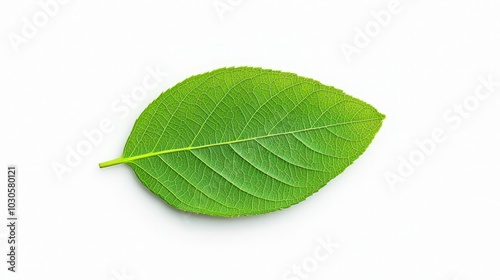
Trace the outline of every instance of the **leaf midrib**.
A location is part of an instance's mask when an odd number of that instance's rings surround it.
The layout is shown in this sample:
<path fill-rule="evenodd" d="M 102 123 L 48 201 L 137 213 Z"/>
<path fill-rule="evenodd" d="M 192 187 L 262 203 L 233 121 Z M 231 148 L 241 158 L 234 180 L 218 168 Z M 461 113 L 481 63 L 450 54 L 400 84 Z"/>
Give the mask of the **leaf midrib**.
<path fill-rule="evenodd" d="M 280 136 L 297 133 L 304 132 L 332 127 L 336 126 L 373 121 L 378 120 L 383 120 L 383 116 L 379 118 L 375 118 L 339 123 L 317 127 L 309 128 L 298 130 L 264 135 L 255 137 L 236 140 L 223 142 L 204 145 L 173 149 L 154 152 L 144 154 L 130 157 L 120 157 L 113 160 L 108 161 L 98 164 L 102 168 L 120 164 L 130 162 L 141 159 L 155 156 L 163 154 L 173 153 L 178 152 L 195 150 L 213 147 L 219 146 L 228 145 L 260 139 Z"/>

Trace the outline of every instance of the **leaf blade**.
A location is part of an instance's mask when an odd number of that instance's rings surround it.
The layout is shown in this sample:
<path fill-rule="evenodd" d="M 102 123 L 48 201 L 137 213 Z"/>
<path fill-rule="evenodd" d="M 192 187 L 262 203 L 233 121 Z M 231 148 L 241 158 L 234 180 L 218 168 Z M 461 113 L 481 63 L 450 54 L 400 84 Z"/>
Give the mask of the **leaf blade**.
<path fill-rule="evenodd" d="M 345 94 L 339 90 L 293 74 L 257 68 L 241 67 L 237 68 L 224 68 L 189 78 L 163 93 L 139 117 L 125 146 L 123 157 L 103 164 L 102 167 L 123 163 L 129 164 L 143 184 L 174 207 L 187 211 L 218 216 L 233 216 L 265 213 L 288 207 L 305 199 L 339 174 L 364 152 L 379 129 L 385 116 L 368 104 Z"/>

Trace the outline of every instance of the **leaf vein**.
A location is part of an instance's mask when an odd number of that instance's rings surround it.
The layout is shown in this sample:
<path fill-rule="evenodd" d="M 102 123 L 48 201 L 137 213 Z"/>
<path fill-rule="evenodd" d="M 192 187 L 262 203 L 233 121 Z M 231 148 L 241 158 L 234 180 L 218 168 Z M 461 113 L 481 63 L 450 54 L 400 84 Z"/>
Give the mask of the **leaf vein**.
<path fill-rule="evenodd" d="M 219 176 L 239 190 L 249 195 L 262 200 L 274 202 L 278 202 L 287 201 L 286 199 L 284 200 L 273 200 L 258 196 L 247 191 L 241 188 L 234 183 L 226 177 L 220 173 L 204 161 L 197 155 L 192 151 L 190 151 L 197 159 L 210 169 Z"/>

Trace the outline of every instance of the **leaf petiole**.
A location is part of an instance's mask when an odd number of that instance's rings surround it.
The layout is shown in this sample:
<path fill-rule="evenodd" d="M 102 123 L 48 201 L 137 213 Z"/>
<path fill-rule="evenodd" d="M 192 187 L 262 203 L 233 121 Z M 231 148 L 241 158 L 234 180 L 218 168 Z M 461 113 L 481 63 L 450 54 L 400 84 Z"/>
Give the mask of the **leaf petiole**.
<path fill-rule="evenodd" d="M 100 163 L 99 162 L 99 167 L 102 168 L 104 168 L 116 165 L 121 164 L 125 162 L 123 158 L 124 157 L 121 157 L 108 161 Z"/>

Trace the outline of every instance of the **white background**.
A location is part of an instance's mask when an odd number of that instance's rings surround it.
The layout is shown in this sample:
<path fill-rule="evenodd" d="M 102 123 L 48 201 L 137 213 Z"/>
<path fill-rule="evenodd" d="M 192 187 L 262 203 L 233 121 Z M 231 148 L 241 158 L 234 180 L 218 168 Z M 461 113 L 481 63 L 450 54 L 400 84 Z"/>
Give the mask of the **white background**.
<path fill-rule="evenodd" d="M 273 1 L 219 1 L 233 6 L 219 16 L 212 0 L 166 1 L 70 1 L 49 17 L 16 48 L 11 36 L 23 36 L 24 17 L 30 22 L 43 11 L 38 1 L 2 1 L 0 5 L 0 127 L 1 131 L 0 162 L 0 218 L 0 279 L 94 279 L 119 280 L 174 279 L 308 279 L 371 280 L 375 279 L 444 280 L 500 279 L 500 245 L 500 152 L 500 86 L 495 87 L 491 95 L 478 103 L 460 125 L 443 119 L 455 105 L 467 100 L 473 105 L 473 95 L 481 77 L 500 81 L 500 2 L 492 0 L 461 1 L 401 0 L 389 23 L 375 34 L 351 56 L 345 56 L 340 46 L 347 43 L 353 46 L 357 28 L 363 29 L 373 21 L 373 14 L 387 8 L 390 0 L 350 1 L 277 0 Z M 126 165 L 100 170 L 96 164 L 119 156 L 136 118 L 149 103 L 163 91 L 190 76 L 222 67 L 245 65 L 294 72 L 339 88 L 373 105 L 387 116 L 382 128 L 365 154 L 343 173 L 306 201 L 283 211 L 253 217 L 226 219 L 186 214 L 176 211 L 145 189 Z M 13 163 L 19 167 L 19 219 L 18 274 L 6 272 L 6 166 Z M 59 180 L 53 168 L 54 163 L 66 164 L 67 148 L 73 149 L 85 139 L 83 131 L 96 130 L 103 119 L 111 120 L 114 127 L 92 151 Z M 418 149 L 415 141 L 430 137 L 435 129 L 441 129 L 446 136 L 412 173 L 392 188 L 384 176 L 389 172 L 398 175 L 398 165 Z M 157 68 L 167 73 L 128 114 L 112 111 L 112 104 L 123 106 L 121 97 L 128 97 L 148 74 L 148 70 Z M 322 261 L 314 260 L 319 239 L 333 239 L 339 246 Z M 286 274 L 295 266 L 308 268 L 302 277 Z"/>

